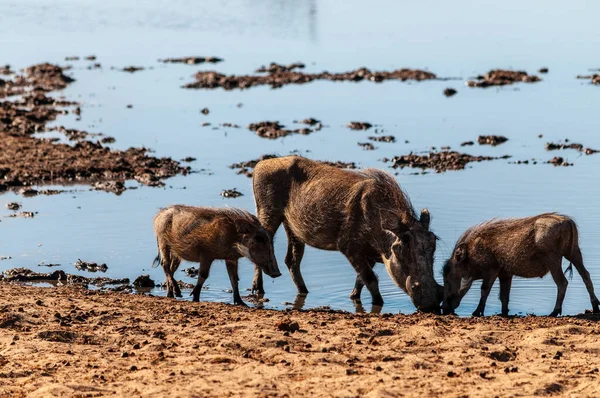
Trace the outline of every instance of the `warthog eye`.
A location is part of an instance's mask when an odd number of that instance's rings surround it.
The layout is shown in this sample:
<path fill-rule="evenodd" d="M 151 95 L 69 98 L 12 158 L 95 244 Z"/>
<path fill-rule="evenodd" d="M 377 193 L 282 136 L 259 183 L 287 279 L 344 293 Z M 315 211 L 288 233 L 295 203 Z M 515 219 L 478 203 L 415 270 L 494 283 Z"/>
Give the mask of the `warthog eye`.
<path fill-rule="evenodd" d="M 256 235 L 255 239 L 258 243 L 262 244 L 266 244 L 268 241 L 268 240 L 265 236 L 261 235 Z"/>

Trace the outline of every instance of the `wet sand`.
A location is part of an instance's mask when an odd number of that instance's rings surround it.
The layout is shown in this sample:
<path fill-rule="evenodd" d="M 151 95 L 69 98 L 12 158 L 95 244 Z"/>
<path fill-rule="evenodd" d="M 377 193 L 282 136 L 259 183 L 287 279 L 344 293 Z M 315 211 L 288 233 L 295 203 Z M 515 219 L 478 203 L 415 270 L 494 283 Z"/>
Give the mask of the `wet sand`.
<path fill-rule="evenodd" d="M 504 319 L 499 317 L 463 318 L 416 314 L 410 315 L 375 315 L 313 310 L 301 312 L 251 309 L 216 303 L 199 303 L 139 295 L 94 292 L 78 287 L 43 288 L 0 282 L 0 395 L 16 397 L 63 396 L 278 396 L 359 396 L 378 397 L 411 396 L 595 396 L 600 395 L 598 364 L 600 324 L 598 314 L 559 318 L 533 317 Z"/>

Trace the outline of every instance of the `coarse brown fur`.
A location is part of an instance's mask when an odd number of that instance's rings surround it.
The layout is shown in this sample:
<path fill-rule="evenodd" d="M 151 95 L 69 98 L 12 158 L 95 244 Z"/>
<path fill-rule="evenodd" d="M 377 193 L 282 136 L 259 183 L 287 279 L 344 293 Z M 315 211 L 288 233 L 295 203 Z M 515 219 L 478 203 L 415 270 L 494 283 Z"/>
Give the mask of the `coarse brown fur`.
<path fill-rule="evenodd" d="M 432 270 L 436 239 L 435 235 L 429 231 L 429 214 L 425 209 L 419 220 L 408 198 L 391 175 L 381 170 L 369 169 L 362 171 L 343 170 L 297 156 L 289 156 L 260 161 L 254 169 L 253 184 L 258 217 L 264 228 L 274 235 L 282 222 L 288 238 L 288 250 L 285 261 L 300 294 L 308 293 L 300 271 L 300 265 L 306 244 L 319 249 L 339 251 L 345 255 L 358 274 L 351 298 L 359 301 L 363 284 L 367 286 L 372 296 L 374 305 L 382 305 L 383 301 L 379 291 L 377 278 L 372 269 L 376 263 L 386 259 L 386 268 L 395 282 L 410 294 L 414 304 L 423 311 L 438 311 L 441 300 L 441 288 L 435 281 Z M 261 273 L 256 269 L 253 289 L 264 294 Z M 409 281 L 410 286 L 407 290 L 407 276 Z"/>
<path fill-rule="evenodd" d="M 500 299 L 502 303 L 502 315 L 508 315 L 508 305 L 512 276 L 528 278 L 542 277 L 550 271 L 558 289 L 558 294 L 552 317 L 562 313 L 562 305 L 568 282 L 562 271 L 562 256 L 572 263 L 567 270 L 572 270 L 573 264 L 584 281 L 589 294 L 594 312 L 598 312 L 600 303 L 595 295 L 589 272 L 585 269 L 578 241 L 578 231 L 575 222 L 569 217 L 553 213 L 546 213 L 536 216 L 516 219 L 494 220 L 475 226 L 466 231 L 458 241 L 451 257 L 444 266 L 444 312 L 453 312 L 470 287 L 473 280 L 483 279 L 480 302 L 473 316 L 483 316 L 487 297 L 496 278 L 500 278 Z"/>
<path fill-rule="evenodd" d="M 247 257 L 269 276 L 276 277 L 281 275 L 274 255 L 272 235 L 262 228 L 257 218 L 247 211 L 231 208 L 215 208 L 174 205 L 159 211 L 154 220 L 154 226 L 159 253 L 155 261 L 156 265 L 161 264 L 167 279 L 168 297 L 181 297 L 180 289 L 173 276 L 182 260 L 200 263 L 198 281 L 192 293 L 194 301 L 198 301 L 204 281 L 208 278 L 211 265 L 214 260 L 225 260 L 233 291 L 234 303 L 243 305 L 238 288 L 238 258 Z"/>

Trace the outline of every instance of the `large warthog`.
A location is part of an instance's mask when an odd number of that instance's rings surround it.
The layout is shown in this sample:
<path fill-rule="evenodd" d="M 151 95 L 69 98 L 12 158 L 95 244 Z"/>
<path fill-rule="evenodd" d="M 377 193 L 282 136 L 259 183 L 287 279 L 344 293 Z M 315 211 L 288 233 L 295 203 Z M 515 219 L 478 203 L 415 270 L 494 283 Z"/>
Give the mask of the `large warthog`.
<path fill-rule="evenodd" d="M 345 255 L 358 274 L 351 299 L 360 300 L 361 290 L 365 284 L 371 293 L 373 305 L 383 305 L 383 300 L 379 291 L 378 280 L 372 269 L 377 262 L 383 262 L 393 281 L 410 295 L 415 306 L 421 311 L 438 312 L 444 289 L 435 281 L 433 273 L 433 261 L 437 237 L 429 231 L 430 215 L 426 209 L 418 217 L 408 199 L 392 176 L 384 171 L 369 169 L 359 172 L 340 169 L 297 156 L 290 156 L 260 161 L 254 170 L 253 185 L 258 217 L 261 224 L 273 235 L 282 222 L 288 238 L 288 248 L 285 261 L 300 295 L 308 293 L 300 271 L 300 265 L 306 244 L 322 250 L 339 251 Z M 256 268 L 253 290 L 264 294 L 260 270 Z"/>
<path fill-rule="evenodd" d="M 272 235 L 261 226 L 257 218 L 247 211 L 231 208 L 212 208 L 175 205 L 161 210 L 154 219 L 154 226 L 159 253 L 154 262 L 155 266 L 161 264 L 166 276 L 168 297 L 181 297 L 181 291 L 173 276 L 182 260 L 200 263 L 197 283 L 192 292 L 193 301 L 199 301 L 201 289 L 209 274 L 210 268 L 214 260 L 225 260 L 228 273 L 231 282 L 235 304 L 245 305 L 240 296 L 238 286 L 238 258 L 246 257 L 269 276 L 275 278 L 281 275 L 274 255 Z"/>
<path fill-rule="evenodd" d="M 464 233 L 457 243 L 451 258 L 444 264 L 444 300 L 443 307 L 444 313 L 452 313 L 458 306 L 474 280 L 482 279 L 481 299 L 472 316 L 483 316 L 487 298 L 497 277 L 500 281 L 500 298 L 502 306 L 502 315 L 507 316 L 510 290 L 513 276 L 528 278 L 541 277 L 550 272 L 558 288 L 558 293 L 554 309 L 550 315 L 557 316 L 562 313 L 562 306 L 568 282 L 562 270 L 562 256 L 571 262 L 566 271 L 572 271 L 573 264 L 586 285 L 594 312 L 599 312 L 599 301 L 595 295 L 590 275 L 584 266 L 578 242 L 578 231 L 575 222 L 569 217 L 553 213 L 547 213 L 532 217 L 502 220 L 493 220 L 471 228 Z"/>

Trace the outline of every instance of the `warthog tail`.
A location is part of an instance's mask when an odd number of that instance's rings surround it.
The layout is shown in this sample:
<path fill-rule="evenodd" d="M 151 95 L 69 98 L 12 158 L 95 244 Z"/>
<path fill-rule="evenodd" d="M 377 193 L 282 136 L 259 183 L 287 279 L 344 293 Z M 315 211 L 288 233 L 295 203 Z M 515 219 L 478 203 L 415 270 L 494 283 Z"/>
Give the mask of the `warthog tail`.
<path fill-rule="evenodd" d="M 569 260 L 573 258 L 574 253 L 578 247 L 578 232 L 577 227 L 575 223 L 572 219 L 569 219 L 569 223 L 571 227 L 571 256 Z M 569 266 L 565 269 L 564 274 L 565 275 L 569 274 L 568 278 L 572 281 L 573 273 L 573 266 L 572 261 L 570 261 Z"/>
<path fill-rule="evenodd" d="M 569 274 L 568 277 L 571 280 L 573 276 L 573 264 L 570 262 L 568 267 L 565 269 L 564 274 L 565 275 Z"/>
<path fill-rule="evenodd" d="M 159 249 L 157 255 L 153 261 L 152 266 L 154 268 L 158 267 L 162 262 L 160 251 Z M 157 247 L 158 245 L 158 238 L 157 240 Z"/>

